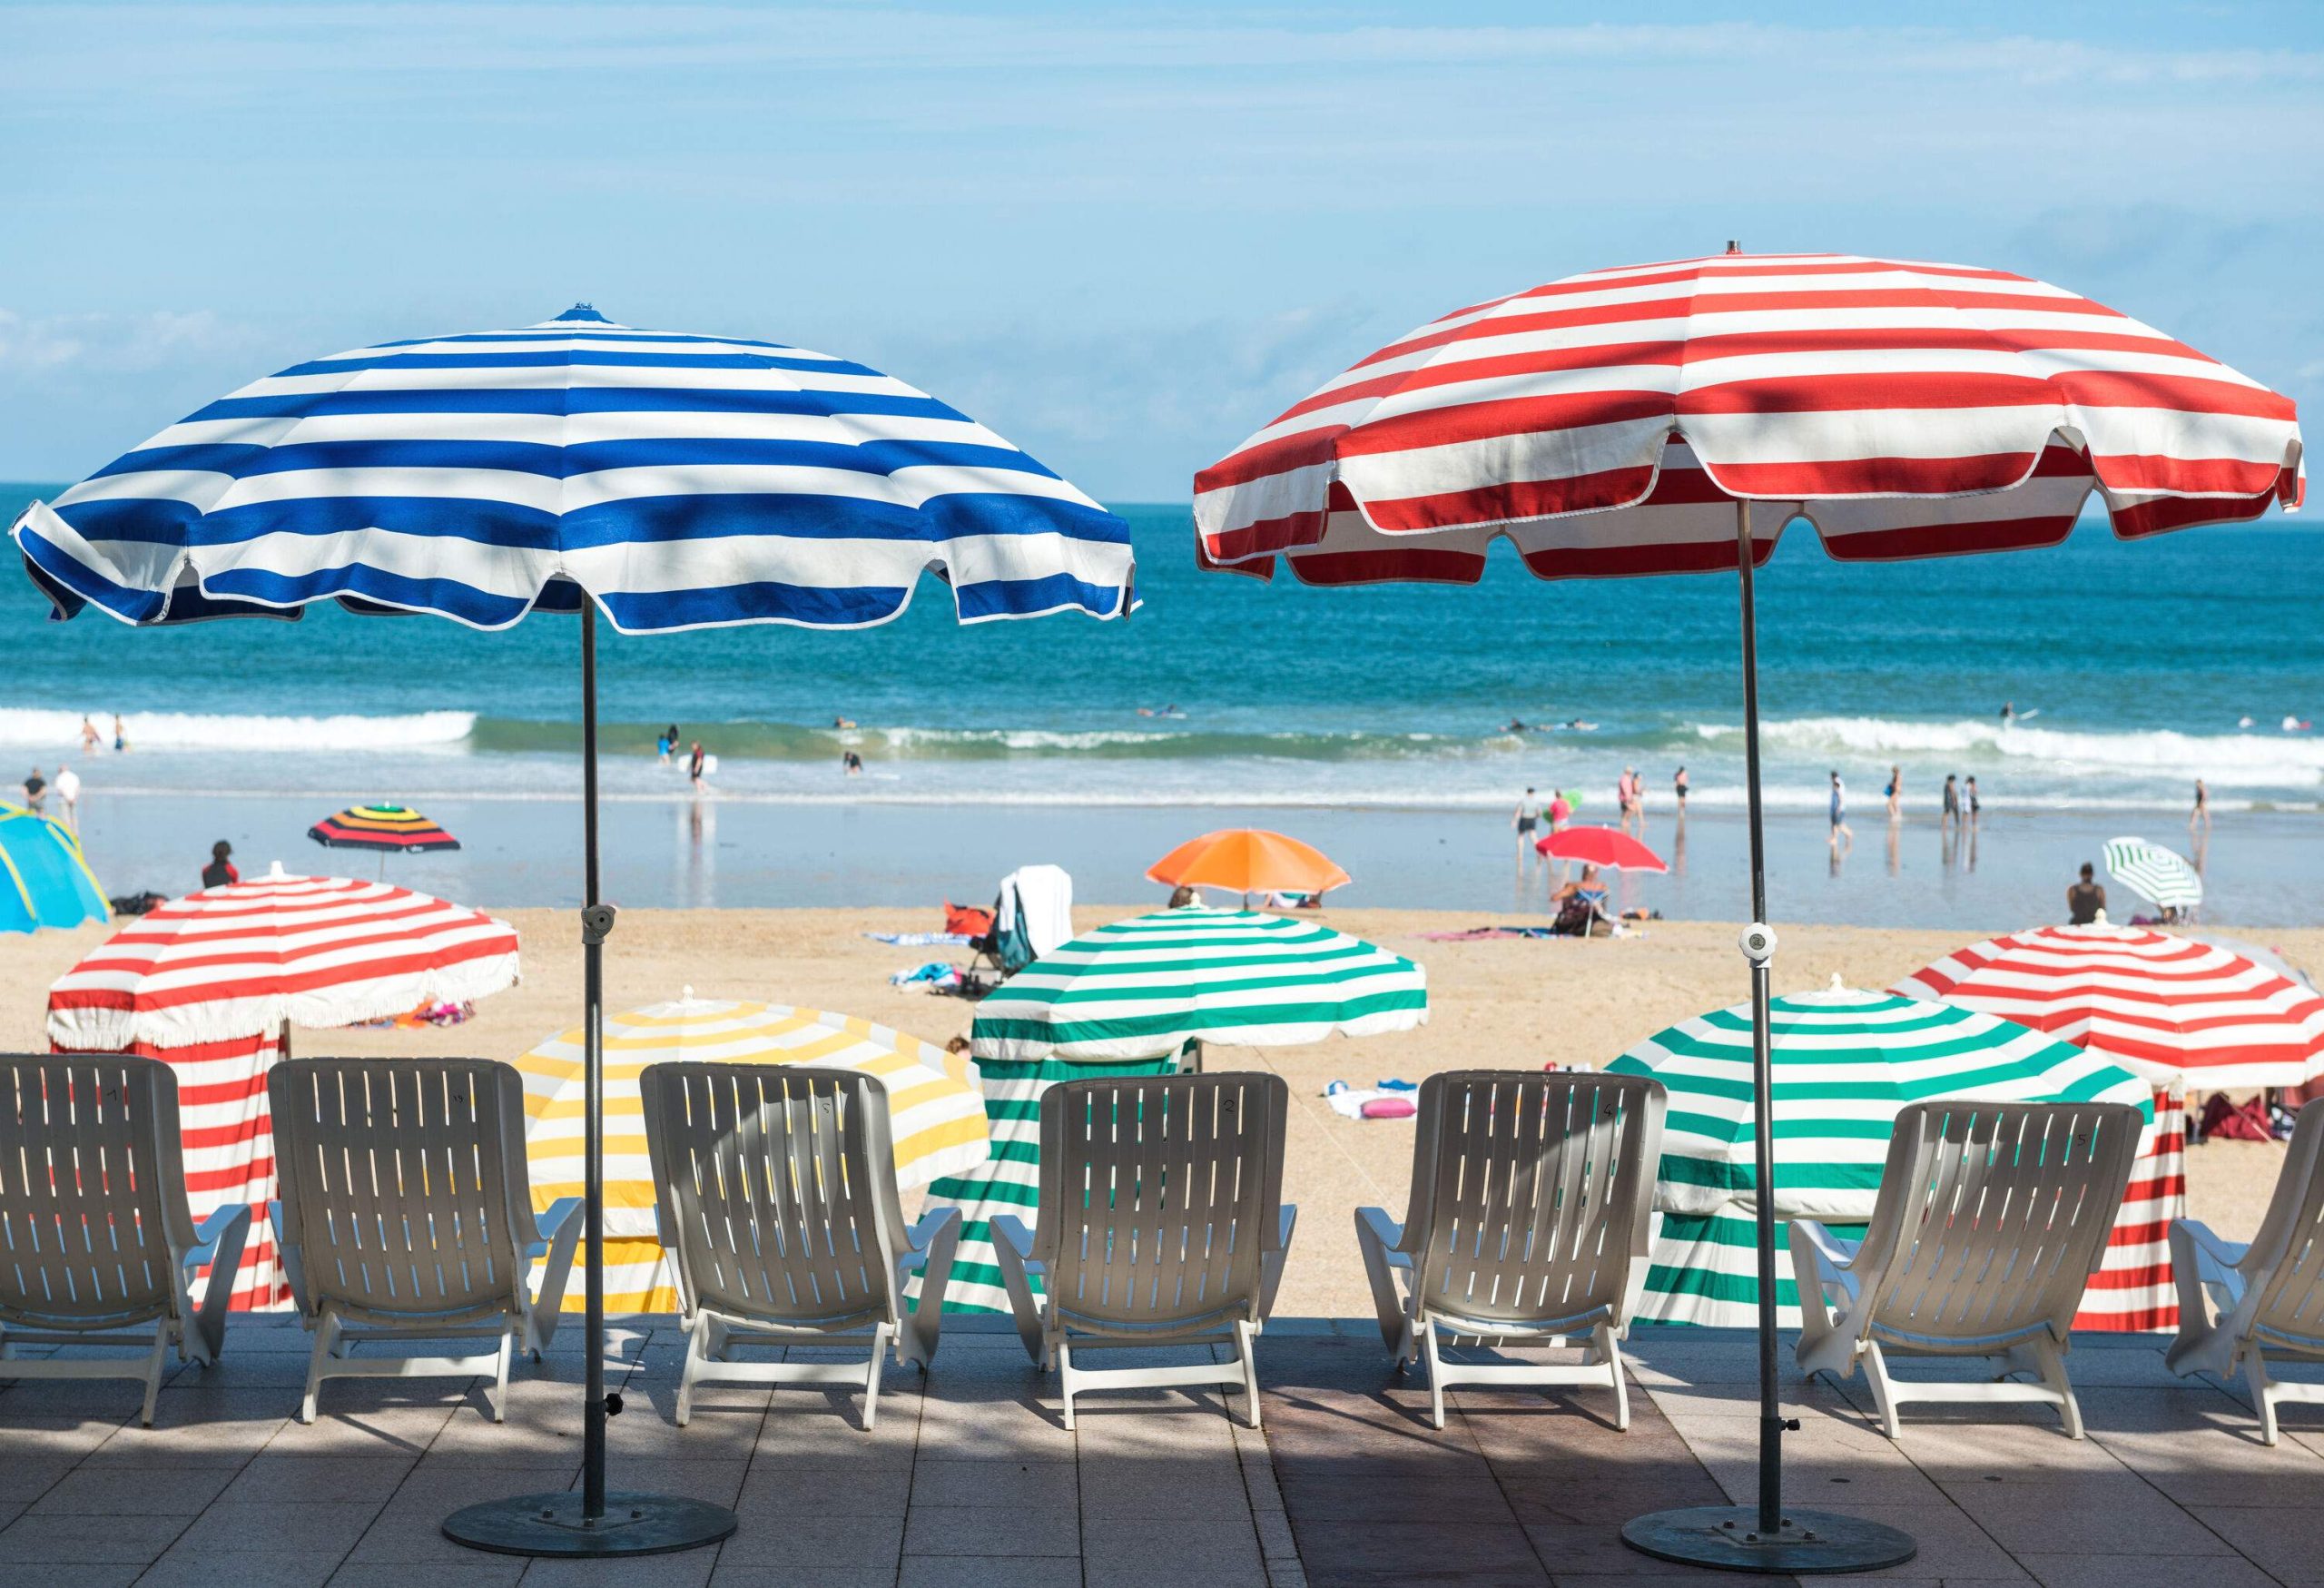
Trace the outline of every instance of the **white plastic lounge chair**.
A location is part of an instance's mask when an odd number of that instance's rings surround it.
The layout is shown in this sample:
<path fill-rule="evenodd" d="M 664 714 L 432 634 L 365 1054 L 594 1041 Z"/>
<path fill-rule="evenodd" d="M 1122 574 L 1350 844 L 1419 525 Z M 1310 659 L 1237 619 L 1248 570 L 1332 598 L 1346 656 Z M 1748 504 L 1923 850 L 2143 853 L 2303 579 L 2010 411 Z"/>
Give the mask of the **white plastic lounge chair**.
<path fill-rule="evenodd" d="M 689 1423 L 694 1386 L 707 1382 L 855 1385 L 864 1389 L 863 1429 L 874 1428 L 884 1356 L 892 1344 L 898 1361 L 928 1366 L 938 1347 L 943 1303 L 960 1224 L 957 1208 L 939 1208 L 908 1229 L 901 1211 L 886 1090 L 876 1077 L 804 1066 L 668 1062 L 646 1066 L 639 1080 L 662 1237 L 676 1277 L 689 1343 L 675 1405 L 676 1424 Z M 744 1362 L 730 1355 L 738 1346 L 841 1345 L 868 1329 L 869 1362 Z M 923 1279 L 916 1309 L 906 1307 L 906 1277 L 916 1267 Z"/>
<path fill-rule="evenodd" d="M 286 1060 L 268 1073 L 279 1200 L 270 1207 L 285 1275 L 303 1321 L 316 1334 L 299 1418 L 312 1423 L 320 1383 L 330 1377 L 491 1376 L 490 1417 L 502 1422 L 511 1351 L 518 1345 L 537 1358 L 552 1339 L 582 1222 L 578 1198 L 561 1199 L 541 1217 L 533 1213 L 525 1152 L 522 1080 L 514 1066 L 487 1060 Z M 465 1356 L 352 1355 L 360 1346 L 382 1342 L 497 1339 L 495 1351 Z M 531 1263 L 547 1255 L 537 1297 L 530 1289 Z"/>
<path fill-rule="evenodd" d="M 2209 1372 L 2228 1377 L 2240 1366 L 2260 1415 L 2264 1442 L 2272 1447 L 2279 1440 L 2277 1406 L 2283 1402 L 2324 1404 L 2324 1383 L 2282 1383 L 2270 1377 L 2263 1352 L 2284 1357 L 2324 1360 L 2324 1099 L 2306 1103 L 2298 1117 L 2276 1187 L 2254 1239 L 2247 1244 L 2223 1241 L 2200 1221 L 2174 1220 L 2169 1236 L 2181 1306 L 2179 1336 L 2167 1353 L 2165 1364 L 2181 1376 Z"/>
<path fill-rule="evenodd" d="M 152 1425 L 167 1349 L 208 1366 L 222 1352 L 227 1311 L 251 1217 L 247 1203 L 222 1206 L 196 1226 L 188 1207 L 175 1076 L 167 1064 L 147 1058 L 113 1055 L 0 1056 L 0 1378 L 137 1378 L 146 1386 L 140 1421 Z M 145 1346 L 144 1357 L 19 1357 L 17 1347 L 29 1345 Z M 191 1284 L 204 1263 L 212 1269 L 201 1303 L 192 1300 Z M 123 1332 L 151 1323 L 151 1340 Z"/>
<path fill-rule="evenodd" d="M 1244 1387 L 1252 1428 L 1262 1423 L 1253 1344 L 1272 1306 L 1297 1212 L 1279 1197 L 1288 1091 L 1281 1077 L 1263 1072 L 1080 1080 L 1053 1086 L 1043 1097 L 1036 1226 L 1005 1214 L 991 1220 L 995 1249 L 1023 1345 L 1038 1366 L 1059 1368 L 1065 1427 L 1074 1427 L 1074 1396 L 1093 1390 L 1216 1384 Z M 1096 1370 L 1077 1365 L 1076 1352 L 1129 1346 L 1201 1347 L 1204 1360 L 1191 1365 Z M 1212 1362 L 1207 1346 L 1232 1345 L 1233 1363 Z"/>
<path fill-rule="evenodd" d="M 1796 1356 L 1801 1370 L 1844 1378 L 1861 1362 L 1888 1438 L 1899 1437 L 1898 1406 L 1908 1401 L 1981 1402 L 2033 1401 L 2056 1405 L 2068 1437 L 2082 1438 L 2083 1424 L 2063 1364 L 2071 1324 L 2091 1275 L 2099 1267 L 2140 1142 L 2142 1112 L 2130 1105 L 1948 1100 L 1914 1103 L 1897 1114 L 1871 1220 L 1860 1242 L 1847 1243 L 1811 1218 L 1792 1219 L 1789 1238 L 1804 1320 Z M 1884 1350 L 1907 1354 L 2008 1358 L 2006 1372 L 2034 1371 L 2040 1382 L 1899 1381 L 1888 1374 Z"/>
<path fill-rule="evenodd" d="M 1377 1208 L 1357 1208 L 1354 1218 L 1384 1340 L 1401 1366 L 1425 1359 L 1434 1427 L 1444 1427 L 1444 1391 L 1453 1384 L 1590 1385 L 1614 1391 L 1617 1427 L 1628 1429 L 1630 1411 L 1620 1346 L 1648 1277 L 1652 1197 L 1666 1104 L 1662 1083 L 1647 1077 L 1476 1070 L 1432 1075 L 1420 1088 L 1410 1198 L 1401 1226 Z M 1458 1344 L 1560 1345 L 1573 1337 L 1588 1341 L 1586 1359 L 1575 1366 L 1455 1363 L 1441 1356 L 1440 1334 Z"/>

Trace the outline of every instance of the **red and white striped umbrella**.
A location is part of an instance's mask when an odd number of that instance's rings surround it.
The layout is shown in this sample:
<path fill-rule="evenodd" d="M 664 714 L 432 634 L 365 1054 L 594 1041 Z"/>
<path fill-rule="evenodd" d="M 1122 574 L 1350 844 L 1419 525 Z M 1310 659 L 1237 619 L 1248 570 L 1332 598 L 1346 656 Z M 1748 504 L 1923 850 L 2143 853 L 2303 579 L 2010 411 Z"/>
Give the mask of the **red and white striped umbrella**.
<path fill-rule="evenodd" d="M 2324 996 L 2230 950 L 2142 928 L 2103 924 L 2039 928 L 1963 948 L 1896 984 L 1897 993 L 1961 1004 L 2034 1027 L 2103 1055 L 2161 1086 L 2209 1089 L 2296 1085 L 2324 1073 Z"/>
<path fill-rule="evenodd" d="M 1787 519 L 1808 517 L 1836 558 L 1881 560 L 2052 545 L 2064 538 L 2093 488 L 2122 538 L 2256 517 L 2273 500 L 2296 505 L 2303 485 L 2293 402 L 2146 325 L 2056 287 L 2004 271 L 1844 256 L 1730 254 L 1579 275 L 1445 315 L 1371 355 L 1292 408 L 1196 479 L 1195 512 L 1204 557 L 1265 576 L 1280 554 L 1305 583 L 1476 582 L 1490 539 L 1505 535 L 1543 578 L 1734 569 L 1737 500 L 1755 501 L 1754 561 L 1764 561 Z"/>
<path fill-rule="evenodd" d="M 130 1051 L 167 1061 L 177 1076 L 190 1206 L 198 1218 L 222 1204 L 248 1202 L 255 1214 L 231 1305 L 237 1311 L 285 1306 L 290 1301 L 265 1208 L 276 1192 L 265 1075 L 280 1055 L 286 1025 L 325 1029 L 406 1013 L 426 1002 L 469 1001 L 507 988 L 518 979 L 517 937 L 509 924 L 471 910 L 379 883 L 278 875 L 197 893 L 138 918 L 56 981 L 50 991 L 48 1035 L 59 1051 Z"/>
<path fill-rule="evenodd" d="M 165 1047 L 238 1040 L 295 1026 L 327 1029 L 405 1014 L 427 1002 L 470 1001 L 507 988 L 518 978 L 518 943 L 513 926 L 478 912 L 383 883 L 276 875 L 197 892 L 136 919 L 54 982 L 49 995 L 48 1035 L 59 1050 L 116 1051 L 142 1042 Z"/>

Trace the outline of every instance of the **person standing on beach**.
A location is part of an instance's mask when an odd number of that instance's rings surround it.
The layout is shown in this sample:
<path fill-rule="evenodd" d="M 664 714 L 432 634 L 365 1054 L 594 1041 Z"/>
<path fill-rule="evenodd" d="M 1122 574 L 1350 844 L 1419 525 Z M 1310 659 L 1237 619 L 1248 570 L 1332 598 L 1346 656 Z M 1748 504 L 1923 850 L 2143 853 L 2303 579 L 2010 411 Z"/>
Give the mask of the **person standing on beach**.
<path fill-rule="evenodd" d="M 1564 791 L 1554 791 L 1546 809 L 1550 830 L 1553 833 L 1564 831 L 1571 819 L 1573 806 L 1569 796 Z"/>
<path fill-rule="evenodd" d="M 1853 834 L 1846 821 L 1846 805 L 1845 786 L 1840 775 L 1835 768 L 1829 774 L 1829 828 L 1828 843 L 1837 853 L 1844 845 L 1852 849 Z"/>
<path fill-rule="evenodd" d="M 2190 833 L 2199 831 L 2208 833 L 2211 824 L 2207 789 L 2203 779 L 2198 778 L 2195 782 L 2193 804 L 2190 821 Z"/>
<path fill-rule="evenodd" d="M 102 737 L 89 716 L 84 714 L 80 731 L 83 752 L 84 755 L 94 755 L 102 746 Z"/>
<path fill-rule="evenodd" d="M 2067 893 L 2071 925 L 2094 924 L 2106 908 L 2105 888 L 2094 882 L 2094 867 L 2085 861 L 2080 868 L 2080 881 L 2069 886 Z"/>
<path fill-rule="evenodd" d="M 657 735 L 656 745 L 658 764 L 664 766 L 669 765 L 675 747 L 675 737 L 667 733 Z"/>
<path fill-rule="evenodd" d="M 77 834 L 77 799 L 82 782 L 67 764 L 60 764 L 51 785 L 58 795 L 62 807 L 62 818 L 68 829 Z"/>
<path fill-rule="evenodd" d="M 34 765 L 22 784 L 26 809 L 35 814 L 42 814 L 47 782 L 38 767 Z"/>
<path fill-rule="evenodd" d="M 1941 804 L 1940 833 L 1950 833 L 1961 819 L 1961 798 L 1957 774 L 1948 774 L 1943 786 Z"/>
<path fill-rule="evenodd" d="M 1512 824 L 1516 833 L 1519 860 L 1522 861 L 1533 842 L 1541 813 L 1541 804 L 1533 786 L 1528 784 L 1512 815 Z"/>
<path fill-rule="evenodd" d="M 1638 836 L 1643 838 L 1644 824 L 1641 784 L 1634 767 L 1626 767 L 1618 780 L 1617 790 L 1618 812 L 1618 827 L 1624 833 L 1630 832 L 1635 820 Z"/>
<path fill-rule="evenodd" d="M 115 753 L 125 753 L 128 747 L 123 720 L 119 714 L 115 714 L 113 722 L 113 749 Z"/>
<path fill-rule="evenodd" d="M 688 773 L 694 794 L 698 797 L 704 792 L 705 755 L 702 743 L 697 740 L 691 743 Z"/>
<path fill-rule="evenodd" d="M 1965 780 L 1965 789 L 1966 821 L 1969 825 L 1975 826 L 1982 807 L 1975 777 L 1972 774 Z"/>
<path fill-rule="evenodd" d="M 1677 768 L 1673 779 L 1673 788 L 1678 815 L 1681 820 L 1685 816 L 1689 788 L 1689 774 L 1683 764 Z"/>
<path fill-rule="evenodd" d="M 1889 822 L 1895 823 L 1900 820 L 1901 767 L 1893 764 L 1886 791 L 1886 813 Z"/>

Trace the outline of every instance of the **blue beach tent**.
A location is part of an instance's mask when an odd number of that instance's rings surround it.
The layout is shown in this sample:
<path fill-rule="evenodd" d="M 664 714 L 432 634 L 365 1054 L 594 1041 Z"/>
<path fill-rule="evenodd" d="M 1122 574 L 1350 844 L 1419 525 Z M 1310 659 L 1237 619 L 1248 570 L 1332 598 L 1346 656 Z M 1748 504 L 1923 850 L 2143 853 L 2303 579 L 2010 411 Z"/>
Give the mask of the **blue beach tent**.
<path fill-rule="evenodd" d="M 0 932 L 32 932 L 43 928 L 70 928 L 89 921 L 104 922 L 111 917 L 103 893 L 84 861 L 75 839 L 60 824 L 16 805 L 0 803 Z"/>

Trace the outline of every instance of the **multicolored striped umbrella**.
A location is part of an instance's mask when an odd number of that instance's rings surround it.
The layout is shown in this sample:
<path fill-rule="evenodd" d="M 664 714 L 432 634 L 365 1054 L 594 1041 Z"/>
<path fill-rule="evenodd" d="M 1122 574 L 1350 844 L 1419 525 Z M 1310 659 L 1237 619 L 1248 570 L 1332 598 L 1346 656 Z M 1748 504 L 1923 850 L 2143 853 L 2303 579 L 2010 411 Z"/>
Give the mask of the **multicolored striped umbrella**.
<path fill-rule="evenodd" d="M 1409 961 L 1315 923 L 1246 912 L 1183 907 L 1111 924 L 1066 944 L 1023 969 L 982 1002 L 971 1029 L 972 1050 L 980 1064 L 993 1147 L 991 1161 L 980 1172 L 937 1182 L 929 1197 L 961 1208 L 963 1228 L 947 1310 L 1008 1311 L 988 1224 L 1000 1212 L 1029 1216 L 1038 1200 L 1039 1102 L 1050 1085 L 1085 1076 L 1168 1073 L 1190 1042 L 1279 1046 L 1413 1029 L 1427 1020 L 1425 973 Z"/>
<path fill-rule="evenodd" d="M 1828 991 L 1778 997 L 1771 1001 L 1777 1218 L 1809 1217 L 1839 1226 L 1860 1226 L 1870 1218 L 1896 1112 L 1909 1102 L 1936 1098 L 2128 1102 L 2151 1108 L 2150 1090 L 2129 1072 L 2034 1031 L 1974 1011 L 1836 985 Z M 1652 1075 L 1670 1092 L 1656 1201 L 1662 1214 L 1640 1316 L 1656 1321 L 1749 1327 L 1758 1319 L 1751 1006 L 1741 1004 L 1682 1022 L 1640 1042 L 1608 1067 L 1614 1072 Z M 1785 1327 L 1797 1327 L 1798 1312 L 1785 1236 L 1777 1241 L 1779 1311 Z"/>
<path fill-rule="evenodd" d="M 458 850 L 462 845 L 446 830 L 411 808 L 398 804 L 369 804 L 350 807 L 323 819 L 309 830 L 309 837 L 326 847 L 368 850 L 387 853 L 424 853 Z"/>
<path fill-rule="evenodd" d="M 228 1202 L 251 1203 L 254 1220 L 232 1304 L 237 1309 L 290 1305 L 264 1205 L 276 1195 L 266 1080 L 289 1026 L 326 1030 L 403 1014 L 424 1003 L 468 1001 L 507 988 L 518 980 L 518 936 L 507 922 L 383 883 L 276 875 L 196 893 L 136 918 L 52 984 L 46 1031 L 56 1051 L 132 1052 L 170 1062 L 178 1078 L 190 1203 L 196 1218 Z"/>
<path fill-rule="evenodd" d="M 1964 947 L 1895 984 L 1906 996 L 1936 999 L 1995 1014 L 2073 1042 L 2172 1090 L 2292 1086 L 2324 1074 L 2324 996 L 2230 950 L 2147 928 L 2102 923 L 2038 928 Z"/>
<path fill-rule="evenodd" d="M 2109 840 L 2102 850 L 2109 875 L 2149 901 L 2168 909 L 2181 910 L 2200 906 L 2204 894 L 2201 878 L 2189 861 L 2170 849 L 2133 835 Z"/>
<path fill-rule="evenodd" d="M 619 1313 L 671 1312 L 678 1303 L 655 1233 L 655 1197 L 644 1129 L 638 1078 L 645 1065 L 665 1061 L 801 1063 L 861 1071 L 882 1081 L 891 1114 L 899 1184 L 907 1189 L 980 1167 L 989 1155 L 985 1117 L 974 1065 L 916 1037 L 852 1017 L 788 1006 L 695 999 L 690 988 L 677 1000 L 606 1017 L 605 1027 L 605 1208 L 606 1307 Z M 529 1169 L 536 1204 L 544 1210 L 557 1198 L 582 1195 L 585 1129 L 582 1031 L 576 1028 L 544 1041 L 515 1061 L 525 1079 Z M 582 1311 L 585 1297 L 568 1295 L 566 1311 Z"/>
<path fill-rule="evenodd" d="M 1019 972 L 980 1005 L 970 1032 L 977 1059 L 1109 1060 L 1140 1060 L 1171 1055 L 1190 1041 L 1259 1046 L 1305 1044 L 1335 1034 L 1365 1035 L 1411 1029 L 1428 1018 L 1425 972 L 1411 962 L 1322 925 L 1251 912 L 1183 907 L 1116 922 L 1067 943 Z"/>
<path fill-rule="evenodd" d="M 2125 539 L 2193 525 L 2242 521 L 2301 495 L 2301 444 L 2293 402 L 2151 327 L 2059 288 L 2002 271 L 1839 255 L 1728 255 L 1590 272 L 1453 311 L 1372 354 L 1285 412 L 1196 478 L 1195 512 L 1204 557 L 1265 575 L 1280 554 L 1305 583 L 1477 582 L 1490 541 L 1506 537 L 1542 578 L 1736 568 L 1738 498 L 1759 503 L 1750 545 L 1763 562 L 1788 518 L 1809 518 L 1833 557 L 1876 561 L 2062 542 L 2093 490 Z"/>

